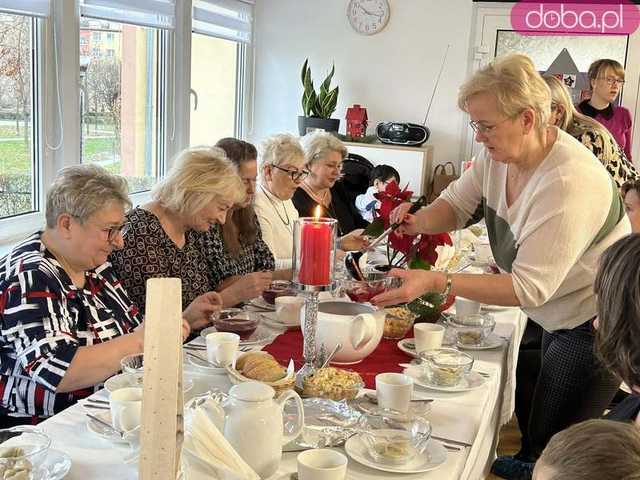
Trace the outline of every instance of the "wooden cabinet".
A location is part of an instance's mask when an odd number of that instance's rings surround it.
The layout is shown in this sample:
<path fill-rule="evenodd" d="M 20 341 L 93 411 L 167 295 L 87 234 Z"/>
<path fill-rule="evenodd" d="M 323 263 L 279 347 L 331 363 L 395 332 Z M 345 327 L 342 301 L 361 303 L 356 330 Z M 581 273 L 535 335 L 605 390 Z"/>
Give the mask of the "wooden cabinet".
<path fill-rule="evenodd" d="M 415 195 L 421 195 L 427 193 L 431 180 L 433 164 L 433 145 L 424 145 L 420 147 L 410 147 L 390 145 L 378 143 L 372 144 L 345 142 L 349 152 L 363 156 L 375 165 L 386 164 L 395 168 L 400 173 L 400 184 L 402 188 L 409 183 L 409 190 L 413 191 Z"/>

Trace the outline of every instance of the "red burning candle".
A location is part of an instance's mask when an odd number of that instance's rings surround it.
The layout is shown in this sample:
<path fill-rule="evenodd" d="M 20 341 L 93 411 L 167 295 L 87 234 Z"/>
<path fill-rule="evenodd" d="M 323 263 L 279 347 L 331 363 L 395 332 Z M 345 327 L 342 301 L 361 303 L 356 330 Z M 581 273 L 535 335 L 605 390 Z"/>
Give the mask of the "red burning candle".
<path fill-rule="evenodd" d="M 319 222 L 320 212 L 320 207 L 318 206 L 315 212 L 314 221 L 302 224 L 301 226 L 300 249 L 300 264 L 298 280 L 301 284 L 318 286 L 323 285 L 328 285 L 330 282 L 332 239 L 333 234 L 331 224 Z"/>

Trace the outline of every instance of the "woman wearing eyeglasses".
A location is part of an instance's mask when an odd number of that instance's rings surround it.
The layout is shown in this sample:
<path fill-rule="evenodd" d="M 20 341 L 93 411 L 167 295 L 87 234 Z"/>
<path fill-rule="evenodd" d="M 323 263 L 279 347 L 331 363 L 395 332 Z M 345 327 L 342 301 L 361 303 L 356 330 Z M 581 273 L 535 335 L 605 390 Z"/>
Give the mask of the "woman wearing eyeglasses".
<path fill-rule="evenodd" d="M 298 212 L 301 217 L 313 217 L 318 204 L 321 208 L 322 216 L 336 219 L 340 237 L 340 250 L 360 250 L 366 246 L 366 240 L 361 236 L 362 230 L 369 224 L 362 217 L 356 208 L 354 202 L 350 200 L 342 183 L 338 181 L 341 175 L 342 163 L 347 154 L 347 149 L 340 140 L 330 133 L 322 131 L 315 131 L 304 136 L 301 140 L 306 159 L 306 168 L 310 173 L 303 181 L 294 194 L 292 200 Z"/>
<path fill-rule="evenodd" d="M 627 159 L 624 152 L 607 129 L 597 121 L 577 111 L 573 105 L 569 92 L 563 82 L 553 76 L 544 76 L 545 81 L 551 90 L 552 100 L 549 124 L 557 126 L 571 135 L 578 140 L 596 156 L 606 168 L 620 189 L 626 181 L 636 179 L 639 175 L 633 164 Z"/>
<path fill-rule="evenodd" d="M 391 270 L 390 275 L 403 279 L 402 286 L 374 297 L 371 301 L 383 306 L 406 303 L 427 292 L 441 292 L 445 296 L 453 294 L 488 304 L 520 307 L 531 320 L 543 328 L 541 369 L 536 382 L 529 419 L 518 418 L 523 433 L 522 448 L 518 455 L 498 458 L 491 470 L 503 479 L 530 479 L 534 463 L 552 436 L 575 422 L 600 416 L 617 390 L 619 382 L 599 364 L 594 355 L 594 335 L 592 321 L 596 314 L 596 298 L 592 289 L 599 255 L 610 245 L 631 231 L 619 194 L 605 168 L 586 148 L 565 132 L 548 124 L 551 102 L 550 90 L 529 58 L 524 55 L 511 55 L 496 60 L 477 72 L 460 88 L 458 106 L 469 114 L 476 139 L 483 147 L 473 164 L 432 203 L 412 216 L 408 214 L 409 204 L 403 204 L 392 213 L 391 222 L 403 222 L 399 232 L 433 234 L 459 229 L 484 219 L 488 230 L 492 254 L 501 272 L 497 274 L 452 274 L 420 270 Z"/>
<path fill-rule="evenodd" d="M 625 72 L 623 66 L 617 61 L 610 59 L 601 59 L 592 63 L 588 70 L 588 76 L 590 80 L 591 92 L 591 98 L 583 101 L 578 105 L 578 110 L 582 113 L 597 120 L 609 130 L 630 161 L 632 160 L 631 154 L 632 118 L 629 110 L 621 106 L 613 106 L 613 102 L 616 98 L 624 84 Z"/>
<path fill-rule="evenodd" d="M 124 356 L 143 351 L 144 331 L 141 327 L 142 317 L 128 296 L 107 258 L 111 252 L 123 247 L 124 210 L 130 206 L 126 181 L 95 165 L 80 165 L 62 169 L 48 191 L 45 210 L 46 227 L 19 244 L 0 260 L 0 392 L 0 427 L 34 423 L 59 412 L 96 390 L 97 385 L 120 370 L 120 361 Z M 184 312 L 185 319 L 193 322 L 197 307 Z M 189 325 L 183 321 L 183 336 L 188 335 Z"/>
<path fill-rule="evenodd" d="M 261 143 L 260 168 L 260 183 L 257 188 L 254 207 L 259 220 L 264 240 L 271 250 L 275 258 L 276 268 L 288 269 L 292 267 L 293 233 L 293 225 L 299 214 L 291 200 L 294 193 L 309 172 L 304 169 L 305 161 L 304 152 L 297 138 L 289 134 L 279 134 L 268 138 Z"/>

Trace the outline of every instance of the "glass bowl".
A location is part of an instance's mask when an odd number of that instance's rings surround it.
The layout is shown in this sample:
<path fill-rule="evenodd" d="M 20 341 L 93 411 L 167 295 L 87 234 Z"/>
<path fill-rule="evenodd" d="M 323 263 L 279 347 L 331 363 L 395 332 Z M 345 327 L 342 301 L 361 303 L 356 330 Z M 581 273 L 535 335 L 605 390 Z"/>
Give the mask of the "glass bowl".
<path fill-rule="evenodd" d="M 381 464 L 398 465 L 406 464 L 416 457 L 423 454 L 431 436 L 432 428 L 430 423 L 420 416 L 402 417 L 389 412 L 378 415 L 362 415 L 358 421 L 358 428 L 369 455 L 374 461 Z"/>
<path fill-rule="evenodd" d="M 251 336 L 258 326 L 260 322 L 258 314 L 254 312 L 245 311 L 238 308 L 222 309 L 216 316 L 212 316 L 212 324 L 218 332 L 227 332 L 239 334 L 241 342 L 247 339 Z M 211 333 L 211 329 L 204 329 L 200 334 L 206 338 L 206 334 Z"/>
<path fill-rule="evenodd" d="M 128 355 L 122 358 L 120 363 L 123 371 L 126 373 L 141 375 L 143 374 L 143 367 L 144 353 L 137 353 Z"/>
<path fill-rule="evenodd" d="M 465 353 L 453 348 L 440 348 L 442 349 L 430 350 L 418 353 L 421 361 L 422 373 L 429 383 L 439 386 L 449 387 L 453 387 L 459 384 L 463 377 L 471 371 L 474 361 L 473 357 Z"/>
<path fill-rule="evenodd" d="M 405 305 L 384 308 L 386 313 L 383 333 L 383 338 L 388 339 L 402 339 L 411 329 L 417 316 Z"/>
<path fill-rule="evenodd" d="M 14 478 L 32 478 L 36 471 L 45 459 L 51 444 L 50 437 L 37 428 L 29 426 L 17 426 L 0 430 L 0 469 L 6 474 L 8 470 L 14 470 Z"/>
<path fill-rule="evenodd" d="M 375 274 L 367 276 L 370 278 L 362 281 L 358 280 L 346 280 L 342 282 L 342 289 L 352 301 L 359 303 L 364 303 L 368 302 L 374 297 L 384 292 L 390 288 L 392 279 L 384 274 Z"/>
<path fill-rule="evenodd" d="M 275 303 L 275 298 L 280 296 L 291 295 L 295 295 L 294 290 L 290 281 L 282 280 L 276 280 L 272 281 L 269 288 L 264 290 L 262 294 L 262 298 L 269 304 L 274 305 Z"/>
<path fill-rule="evenodd" d="M 451 327 L 455 330 L 456 339 L 458 344 L 464 346 L 479 346 L 483 344 L 487 338 L 493 331 L 495 327 L 495 321 L 491 315 L 485 314 L 473 314 L 458 318 L 450 318 L 448 322 Z"/>

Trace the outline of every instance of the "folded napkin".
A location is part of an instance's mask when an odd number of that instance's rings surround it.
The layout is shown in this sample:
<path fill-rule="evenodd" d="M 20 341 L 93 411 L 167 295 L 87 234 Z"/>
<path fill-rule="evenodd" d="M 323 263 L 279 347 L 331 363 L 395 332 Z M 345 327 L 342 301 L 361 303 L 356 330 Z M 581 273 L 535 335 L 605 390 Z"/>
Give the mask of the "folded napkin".
<path fill-rule="evenodd" d="M 203 480 L 207 479 L 228 480 L 257 480 L 261 479 L 239 455 L 226 439 L 207 414 L 203 408 L 196 408 L 191 428 L 185 435 L 183 444 L 182 461 L 183 479 L 188 480 Z"/>
<path fill-rule="evenodd" d="M 455 246 L 450 245 L 438 245 L 435 250 L 438 256 L 436 261 L 433 267 L 434 270 L 443 271 L 447 269 L 449 264 L 454 257 L 456 252 Z"/>

